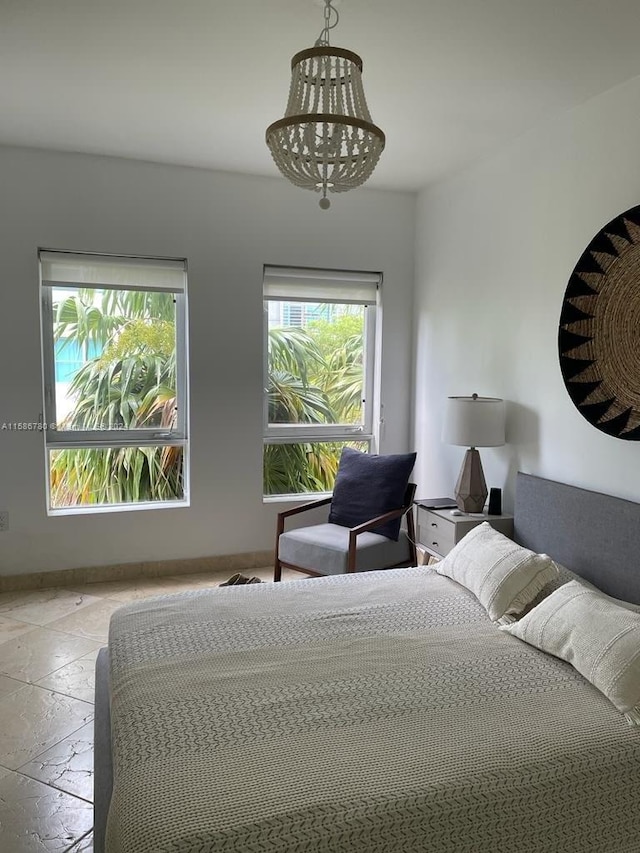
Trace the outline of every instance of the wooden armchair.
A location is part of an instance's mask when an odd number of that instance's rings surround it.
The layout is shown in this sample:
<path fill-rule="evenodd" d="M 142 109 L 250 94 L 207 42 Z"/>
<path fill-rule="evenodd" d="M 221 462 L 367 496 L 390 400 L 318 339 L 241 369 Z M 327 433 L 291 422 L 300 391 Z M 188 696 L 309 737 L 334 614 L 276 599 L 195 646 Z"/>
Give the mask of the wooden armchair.
<path fill-rule="evenodd" d="M 313 576 L 321 576 L 404 566 L 416 565 L 415 528 L 412 508 L 416 485 L 408 482 L 402 505 L 383 514 L 352 527 L 331 523 L 315 524 L 285 532 L 285 519 L 332 503 L 332 496 L 312 501 L 278 514 L 275 553 L 274 582 L 280 581 L 283 566 Z M 378 527 L 407 515 L 407 530 L 400 530 L 397 541 L 375 532 Z"/>

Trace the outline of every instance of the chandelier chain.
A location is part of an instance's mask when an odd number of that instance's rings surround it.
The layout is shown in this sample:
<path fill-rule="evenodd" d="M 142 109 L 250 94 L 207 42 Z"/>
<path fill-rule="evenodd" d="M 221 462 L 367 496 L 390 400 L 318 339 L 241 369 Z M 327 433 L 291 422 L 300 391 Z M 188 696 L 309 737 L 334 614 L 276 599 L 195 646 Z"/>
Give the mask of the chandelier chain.
<path fill-rule="evenodd" d="M 324 26 L 318 38 L 315 43 L 315 46 L 328 46 L 330 42 L 329 34 L 331 29 L 335 28 L 339 22 L 339 12 L 332 4 L 332 0 L 325 0 L 324 15 Z M 332 13 L 336 18 L 331 22 Z"/>

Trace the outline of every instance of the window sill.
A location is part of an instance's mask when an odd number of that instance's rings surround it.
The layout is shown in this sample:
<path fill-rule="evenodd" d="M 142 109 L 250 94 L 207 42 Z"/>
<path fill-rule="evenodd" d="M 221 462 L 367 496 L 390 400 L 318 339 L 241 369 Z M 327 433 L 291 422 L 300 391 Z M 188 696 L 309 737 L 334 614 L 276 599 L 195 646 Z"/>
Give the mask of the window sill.
<path fill-rule="evenodd" d="M 263 495 L 263 504 L 276 504 L 298 502 L 300 501 L 305 502 L 322 499 L 331 496 L 333 492 L 312 492 L 308 493 L 296 493 L 284 495 Z"/>
<path fill-rule="evenodd" d="M 144 502 L 125 504 L 79 506 L 72 507 L 52 508 L 47 508 L 47 515 L 50 517 L 90 515 L 98 514 L 136 511 L 174 509 L 186 508 L 190 506 L 189 498 L 180 500 L 172 501 Z"/>

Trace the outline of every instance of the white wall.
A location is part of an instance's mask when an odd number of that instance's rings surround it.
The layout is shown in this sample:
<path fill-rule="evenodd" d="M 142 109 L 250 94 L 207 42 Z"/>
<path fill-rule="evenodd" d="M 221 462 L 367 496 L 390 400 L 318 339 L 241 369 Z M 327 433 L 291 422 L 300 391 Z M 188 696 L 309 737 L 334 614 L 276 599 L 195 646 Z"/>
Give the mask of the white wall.
<path fill-rule="evenodd" d="M 443 403 L 448 395 L 478 394 L 504 397 L 508 402 L 508 446 L 481 451 L 488 486 L 506 487 L 505 506 L 512 505 L 515 471 L 519 470 L 640 501 L 640 444 L 606 436 L 588 423 L 571 403 L 560 375 L 557 345 L 559 315 L 568 278 L 591 238 L 612 218 L 640 202 L 640 82 L 640 77 L 588 102 L 566 116 L 554 117 L 492 158 L 419 195 L 417 219 L 415 328 L 416 332 L 416 394 L 414 424 L 422 495 L 451 494 L 465 449 L 442 445 L 440 438 Z"/>
<path fill-rule="evenodd" d="M 386 424 L 380 452 L 399 452 L 409 450 L 411 391 L 411 325 L 415 204 L 414 195 L 363 189 L 334 198 L 330 211 L 320 211 L 315 195 L 296 189 L 280 178 L 263 178 L 89 156 L 6 148 L 0 150 L 0 362 L 3 367 L 0 421 L 37 421 L 42 406 L 37 249 L 42 247 L 110 253 L 155 254 L 188 258 L 190 299 L 192 467 L 190 508 L 61 517 L 46 516 L 43 442 L 41 434 L 0 431 L 0 509 L 10 512 L 10 530 L 0 534 L 0 574 L 6 575 L 75 567 L 255 551 L 272 547 L 278 505 L 263 504 L 261 459 L 262 403 L 262 266 L 268 264 L 380 270 L 384 273 L 383 391 Z"/>

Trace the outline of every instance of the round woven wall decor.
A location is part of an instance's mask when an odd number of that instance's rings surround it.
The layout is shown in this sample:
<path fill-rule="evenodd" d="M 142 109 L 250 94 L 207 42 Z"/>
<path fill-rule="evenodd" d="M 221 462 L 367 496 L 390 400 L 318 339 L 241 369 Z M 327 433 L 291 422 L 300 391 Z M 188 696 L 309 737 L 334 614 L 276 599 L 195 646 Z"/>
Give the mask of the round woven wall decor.
<path fill-rule="evenodd" d="M 608 435 L 627 440 L 640 441 L 640 206 L 636 206 L 612 220 L 594 237 L 580 258 L 569 280 L 564 297 L 559 328 L 559 347 L 560 367 L 566 388 L 574 404 L 589 423 Z"/>

